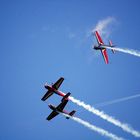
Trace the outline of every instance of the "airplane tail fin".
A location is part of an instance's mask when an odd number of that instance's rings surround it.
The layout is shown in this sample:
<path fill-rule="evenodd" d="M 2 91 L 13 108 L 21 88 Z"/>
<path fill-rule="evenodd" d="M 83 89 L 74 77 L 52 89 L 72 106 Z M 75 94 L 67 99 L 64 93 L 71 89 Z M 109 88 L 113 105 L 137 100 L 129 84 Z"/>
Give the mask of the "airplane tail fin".
<path fill-rule="evenodd" d="M 114 46 L 111 40 L 109 40 L 109 45 L 110 47 L 114 47 Z M 115 50 L 113 49 L 111 49 L 112 53 L 115 53 Z"/>
<path fill-rule="evenodd" d="M 74 110 L 72 111 L 67 115 L 72 116 L 74 115 L 76 111 Z M 66 117 L 66 119 L 69 119 L 69 117 Z"/>
<path fill-rule="evenodd" d="M 68 100 L 68 96 L 69 97 L 71 93 L 69 92 L 62 98 L 61 102 L 65 101 L 63 100 Z"/>

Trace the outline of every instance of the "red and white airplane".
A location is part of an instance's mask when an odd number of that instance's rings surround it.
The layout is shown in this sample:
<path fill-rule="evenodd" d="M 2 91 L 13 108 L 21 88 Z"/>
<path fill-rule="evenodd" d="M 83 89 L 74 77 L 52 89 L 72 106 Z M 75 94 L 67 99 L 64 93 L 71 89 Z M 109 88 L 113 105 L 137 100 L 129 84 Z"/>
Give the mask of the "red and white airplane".
<path fill-rule="evenodd" d="M 104 42 L 103 42 L 101 37 L 98 32 L 99 31 L 95 31 L 95 35 L 98 43 L 98 47 L 96 44 L 94 47 L 95 50 L 100 50 L 103 56 L 105 63 L 108 64 L 109 63 L 107 51 L 105 47 L 105 46 L 108 47 L 114 47 L 114 45 L 113 45 L 111 40 L 109 40 L 109 45 L 104 44 Z M 111 49 L 114 54 L 115 52 L 115 50 L 113 49 Z"/>
<path fill-rule="evenodd" d="M 62 78 L 61 76 L 55 83 L 51 85 L 45 84 L 45 88 L 48 90 L 44 96 L 43 96 L 41 100 L 44 101 L 49 98 L 49 97 L 53 95 L 53 93 L 54 93 L 60 96 L 64 97 L 65 95 L 66 94 L 58 90 L 64 80 L 63 76 Z"/>

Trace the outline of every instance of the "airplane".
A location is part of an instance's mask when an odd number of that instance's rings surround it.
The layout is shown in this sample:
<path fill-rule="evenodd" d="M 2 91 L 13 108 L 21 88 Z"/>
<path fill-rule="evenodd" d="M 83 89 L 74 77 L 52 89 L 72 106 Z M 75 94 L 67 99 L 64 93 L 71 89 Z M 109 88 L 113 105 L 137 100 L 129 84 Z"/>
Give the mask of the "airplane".
<path fill-rule="evenodd" d="M 64 93 L 58 90 L 64 80 L 63 76 L 62 78 L 61 76 L 55 83 L 51 85 L 45 84 L 45 88 L 48 90 L 44 96 L 43 96 L 41 100 L 44 101 L 49 98 L 49 97 L 53 95 L 53 93 L 54 93 L 60 96 L 64 97 L 66 95 Z"/>
<path fill-rule="evenodd" d="M 68 102 L 68 97 L 69 97 L 71 93 L 67 93 L 62 99 L 60 104 L 56 107 L 50 104 L 50 105 L 47 106 L 51 107 L 49 108 L 53 110 L 51 113 L 46 119 L 49 121 L 55 117 L 59 114 L 62 113 L 66 114 L 70 116 L 73 116 L 74 115 L 76 111 L 74 110 L 69 113 L 64 110 L 65 107 Z M 69 119 L 69 117 L 66 117 L 66 119 Z"/>
<path fill-rule="evenodd" d="M 104 42 L 103 42 L 101 37 L 98 32 L 99 31 L 95 31 L 95 35 L 98 43 L 98 47 L 96 44 L 94 47 L 95 50 L 100 50 L 103 56 L 105 63 L 108 64 L 109 63 L 107 51 L 105 47 L 105 46 L 110 47 L 114 47 L 114 45 L 113 45 L 111 40 L 109 40 L 109 45 L 104 44 Z M 111 49 L 114 54 L 115 52 L 115 51 L 113 48 Z"/>

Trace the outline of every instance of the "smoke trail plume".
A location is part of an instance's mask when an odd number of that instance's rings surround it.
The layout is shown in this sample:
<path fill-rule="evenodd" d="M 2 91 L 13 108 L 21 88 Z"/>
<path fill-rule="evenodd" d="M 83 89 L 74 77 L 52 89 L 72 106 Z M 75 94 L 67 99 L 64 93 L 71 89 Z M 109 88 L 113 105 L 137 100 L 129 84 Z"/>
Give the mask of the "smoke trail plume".
<path fill-rule="evenodd" d="M 140 52 L 139 51 L 130 49 L 124 48 L 113 47 L 113 51 L 114 50 L 118 51 L 129 54 L 139 57 L 140 57 Z M 108 49 L 112 49 L 112 48 L 107 46 L 102 46 Z"/>
<path fill-rule="evenodd" d="M 106 114 L 102 111 L 100 111 L 97 109 L 96 109 L 90 105 L 88 104 L 86 104 L 82 101 L 78 100 L 73 97 L 69 97 L 69 98 L 72 102 L 77 104 L 78 105 L 82 107 L 88 111 L 91 112 L 96 115 L 109 122 L 123 129 L 124 131 L 129 133 L 136 137 L 140 137 L 140 132 L 139 132 L 135 130 L 127 124 L 123 123 L 116 119 L 111 116 L 110 116 Z"/>
<path fill-rule="evenodd" d="M 116 136 L 116 135 L 109 132 L 101 128 L 97 127 L 96 126 L 91 124 L 88 122 L 81 119 L 77 117 L 72 117 L 66 114 L 62 113 L 60 113 L 67 117 L 69 117 L 73 120 L 79 123 L 93 131 L 94 131 L 102 135 L 103 136 L 105 136 L 113 140 L 125 140 L 123 138 Z"/>
<path fill-rule="evenodd" d="M 136 94 L 136 95 L 131 96 L 118 99 L 114 100 L 101 103 L 95 104 L 96 107 L 101 107 L 113 104 L 125 101 L 136 98 L 140 97 L 140 94 Z"/>
<path fill-rule="evenodd" d="M 95 27 L 92 29 L 92 33 L 94 33 L 96 30 L 100 32 L 102 36 L 107 37 L 110 35 L 111 30 L 110 25 L 112 25 L 112 23 L 116 23 L 116 19 L 113 17 L 108 17 L 102 20 L 99 20 Z"/>

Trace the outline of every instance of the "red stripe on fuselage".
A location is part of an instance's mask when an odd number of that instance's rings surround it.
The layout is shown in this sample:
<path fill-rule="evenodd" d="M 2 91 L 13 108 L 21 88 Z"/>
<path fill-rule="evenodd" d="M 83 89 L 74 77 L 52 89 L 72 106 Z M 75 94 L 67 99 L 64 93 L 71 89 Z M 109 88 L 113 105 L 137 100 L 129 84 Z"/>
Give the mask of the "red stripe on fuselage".
<path fill-rule="evenodd" d="M 62 112 L 69 115 L 69 112 L 68 112 L 64 110 Z"/>
<path fill-rule="evenodd" d="M 57 90 L 54 88 L 48 85 L 44 87 L 51 91 L 59 95 L 59 96 L 63 96 L 62 97 L 66 95 L 66 94 L 58 90 Z"/>

